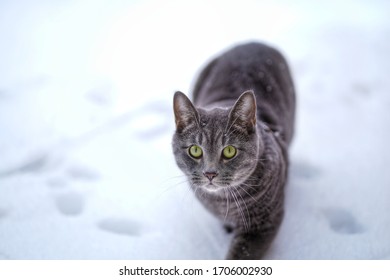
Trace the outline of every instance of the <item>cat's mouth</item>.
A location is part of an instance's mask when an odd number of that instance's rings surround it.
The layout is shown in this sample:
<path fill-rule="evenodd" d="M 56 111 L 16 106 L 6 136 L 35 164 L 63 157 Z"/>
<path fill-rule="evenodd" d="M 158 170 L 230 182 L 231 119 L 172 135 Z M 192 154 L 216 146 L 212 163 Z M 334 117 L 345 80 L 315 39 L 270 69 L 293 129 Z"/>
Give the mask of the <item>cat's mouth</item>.
<path fill-rule="evenodd" d="M 230 180 L 211 180 L 213 181 L 206 180 L 198 181 L 194 184 L 198 187 L 208 192 L 217 192 L 222 190 L 224 191 L 228 188 L 238 186 L 246 180 L 243 178 L 236 178 L 234 181 Z"/>
<path fill-rule="evenodd" d="M 204 186 L 201 186 L 203 189 L 209 192 L 216 192 L 221 190 L 227 186 L 224 186 L 214 182 L 208 182 L 204 184 L 202 185 Z"/>
<path fill-rule="evenodd" d="M 228 188 L 235 186 L 236 183 L 241 183 L 241 180 L 236 180 L 239 179 L 232 176 L 218 176 L 214 178 L 203 178 L 200 176 L 192 176 L 190 177 L 191 185 L 197 189 L 201 189 L 207 192 L 212 192 L 225 191 L 227 187 Z"/>
<path fill-rule="evenodd" d="M 224 189 L 225 188 L 229 187 L 229 184 L 222 182 L 211 180 L 213 181 L 208 181 L 204 180 L 206 181 L 198 182 L 196 185 L 202 189 L 207 191 L 210 192 L 216 192 Z"/>

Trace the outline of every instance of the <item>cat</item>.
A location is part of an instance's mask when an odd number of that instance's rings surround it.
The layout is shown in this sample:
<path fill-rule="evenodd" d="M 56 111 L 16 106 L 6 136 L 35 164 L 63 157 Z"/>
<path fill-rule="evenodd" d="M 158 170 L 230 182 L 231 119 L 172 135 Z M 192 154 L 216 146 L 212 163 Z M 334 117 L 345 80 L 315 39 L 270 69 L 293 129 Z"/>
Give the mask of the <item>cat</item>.
<path fill-rule="evenodd" d="M 296 101 L 294 86 L 287 62 L 278 50 L 261 43 L 253 42 L 236 46 L 215 58 L 201 71 L 193 89 L 193 104 L 183 92 L 175 92 L 173 100 L 173 105 L 176 127 L 172 142 L 173 151 L 177 165 L 186 175 L 195 195 L 206 208 L 224 222 L 227 230 L 232 230 L 234 235 L 226 259 L 262 259 L 274 238 L 282 221 L 284 210 L 284 192 L 288 171 L 288 149 L 294 133 L 295 105 Z"/>

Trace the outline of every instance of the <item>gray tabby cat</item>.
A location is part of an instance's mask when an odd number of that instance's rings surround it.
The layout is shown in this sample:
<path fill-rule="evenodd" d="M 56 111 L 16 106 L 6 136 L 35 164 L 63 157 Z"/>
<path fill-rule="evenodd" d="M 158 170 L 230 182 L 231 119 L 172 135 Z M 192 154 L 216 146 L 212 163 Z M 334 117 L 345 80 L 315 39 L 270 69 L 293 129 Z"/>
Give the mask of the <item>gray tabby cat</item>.
<path fill-rule="evenodd" d="M 206 208 L 224 221 L 226 228 L 234 230 L 234 236 L 226 259 L 257 259 L 263 256 L 277 232 L 283 216 L 284 187 L 287 178 L 288 164 L 288 146 L 291 141 L 294 129 L 295 99 L 294 87 L 286 61 L 278 51 L 261 43 L 250 43 L 235 47 L 211 61 L 200 74 L 193 93 L 194 106 L 182 92 L 176 92 L 174 96 L 174 112 L 176 124 L 176 131 L 173 137 L 173 150 L 177 164 L 188 178 L 191 187 L 197 197 Z"/>

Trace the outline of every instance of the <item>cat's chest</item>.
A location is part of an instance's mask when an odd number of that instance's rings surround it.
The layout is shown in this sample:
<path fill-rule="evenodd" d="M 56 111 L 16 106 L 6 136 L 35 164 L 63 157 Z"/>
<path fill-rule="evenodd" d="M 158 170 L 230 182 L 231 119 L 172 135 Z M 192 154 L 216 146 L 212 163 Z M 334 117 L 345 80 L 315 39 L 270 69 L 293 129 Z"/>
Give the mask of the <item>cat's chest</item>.
<path fill-rule="evenodd" d="M 250 194 L 247 190 L 243 189 L 243 186 L 239 186 L 237 187 L 227 187 L 226 189 L 220 190 L 218 196 L 214 195 L 197 194 L 197 197 L 206 208 L 215 215 L 219 218 L 227 222 L 235 224 L 240 223 L 245 219 L 249 219 L 257 213 L 257 209 L 261 208 L 261 202 L 262 198 L 260 193 L 256 194 Z M 241 190 L 237 189 L 241 187 Z"/>

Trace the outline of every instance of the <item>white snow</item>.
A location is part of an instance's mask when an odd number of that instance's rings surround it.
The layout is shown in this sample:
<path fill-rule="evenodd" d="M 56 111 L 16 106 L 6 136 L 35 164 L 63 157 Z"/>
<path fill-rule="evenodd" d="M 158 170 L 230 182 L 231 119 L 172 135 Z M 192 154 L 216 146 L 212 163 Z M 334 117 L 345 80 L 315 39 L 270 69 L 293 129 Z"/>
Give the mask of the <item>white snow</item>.
<path fill-rule="evenodd" d="M 249 1 L 90 1 L 0 1 L 0 259 L 219 259 L 225 256 L 231 238 L 222 228 L 220 222 L 205 210 L 193 196 L 173 159 L 170 142 L 174 127 L 172 101 L 174 90 L 189 92 L 200 69 L 210 58 L 237 43 L 253 40 L 266 42 L 280 49 L 287 57 L 294 76 L 298 99 L 296 133 L 291 150 L 291 175 L 286 191 L 286 215 L 278 235 L 266 257 L 272 259 L 390 259 L 390 153 L 388 147 L 390 136 L 390 79 L 390 22 L 388 1 Z"/>

